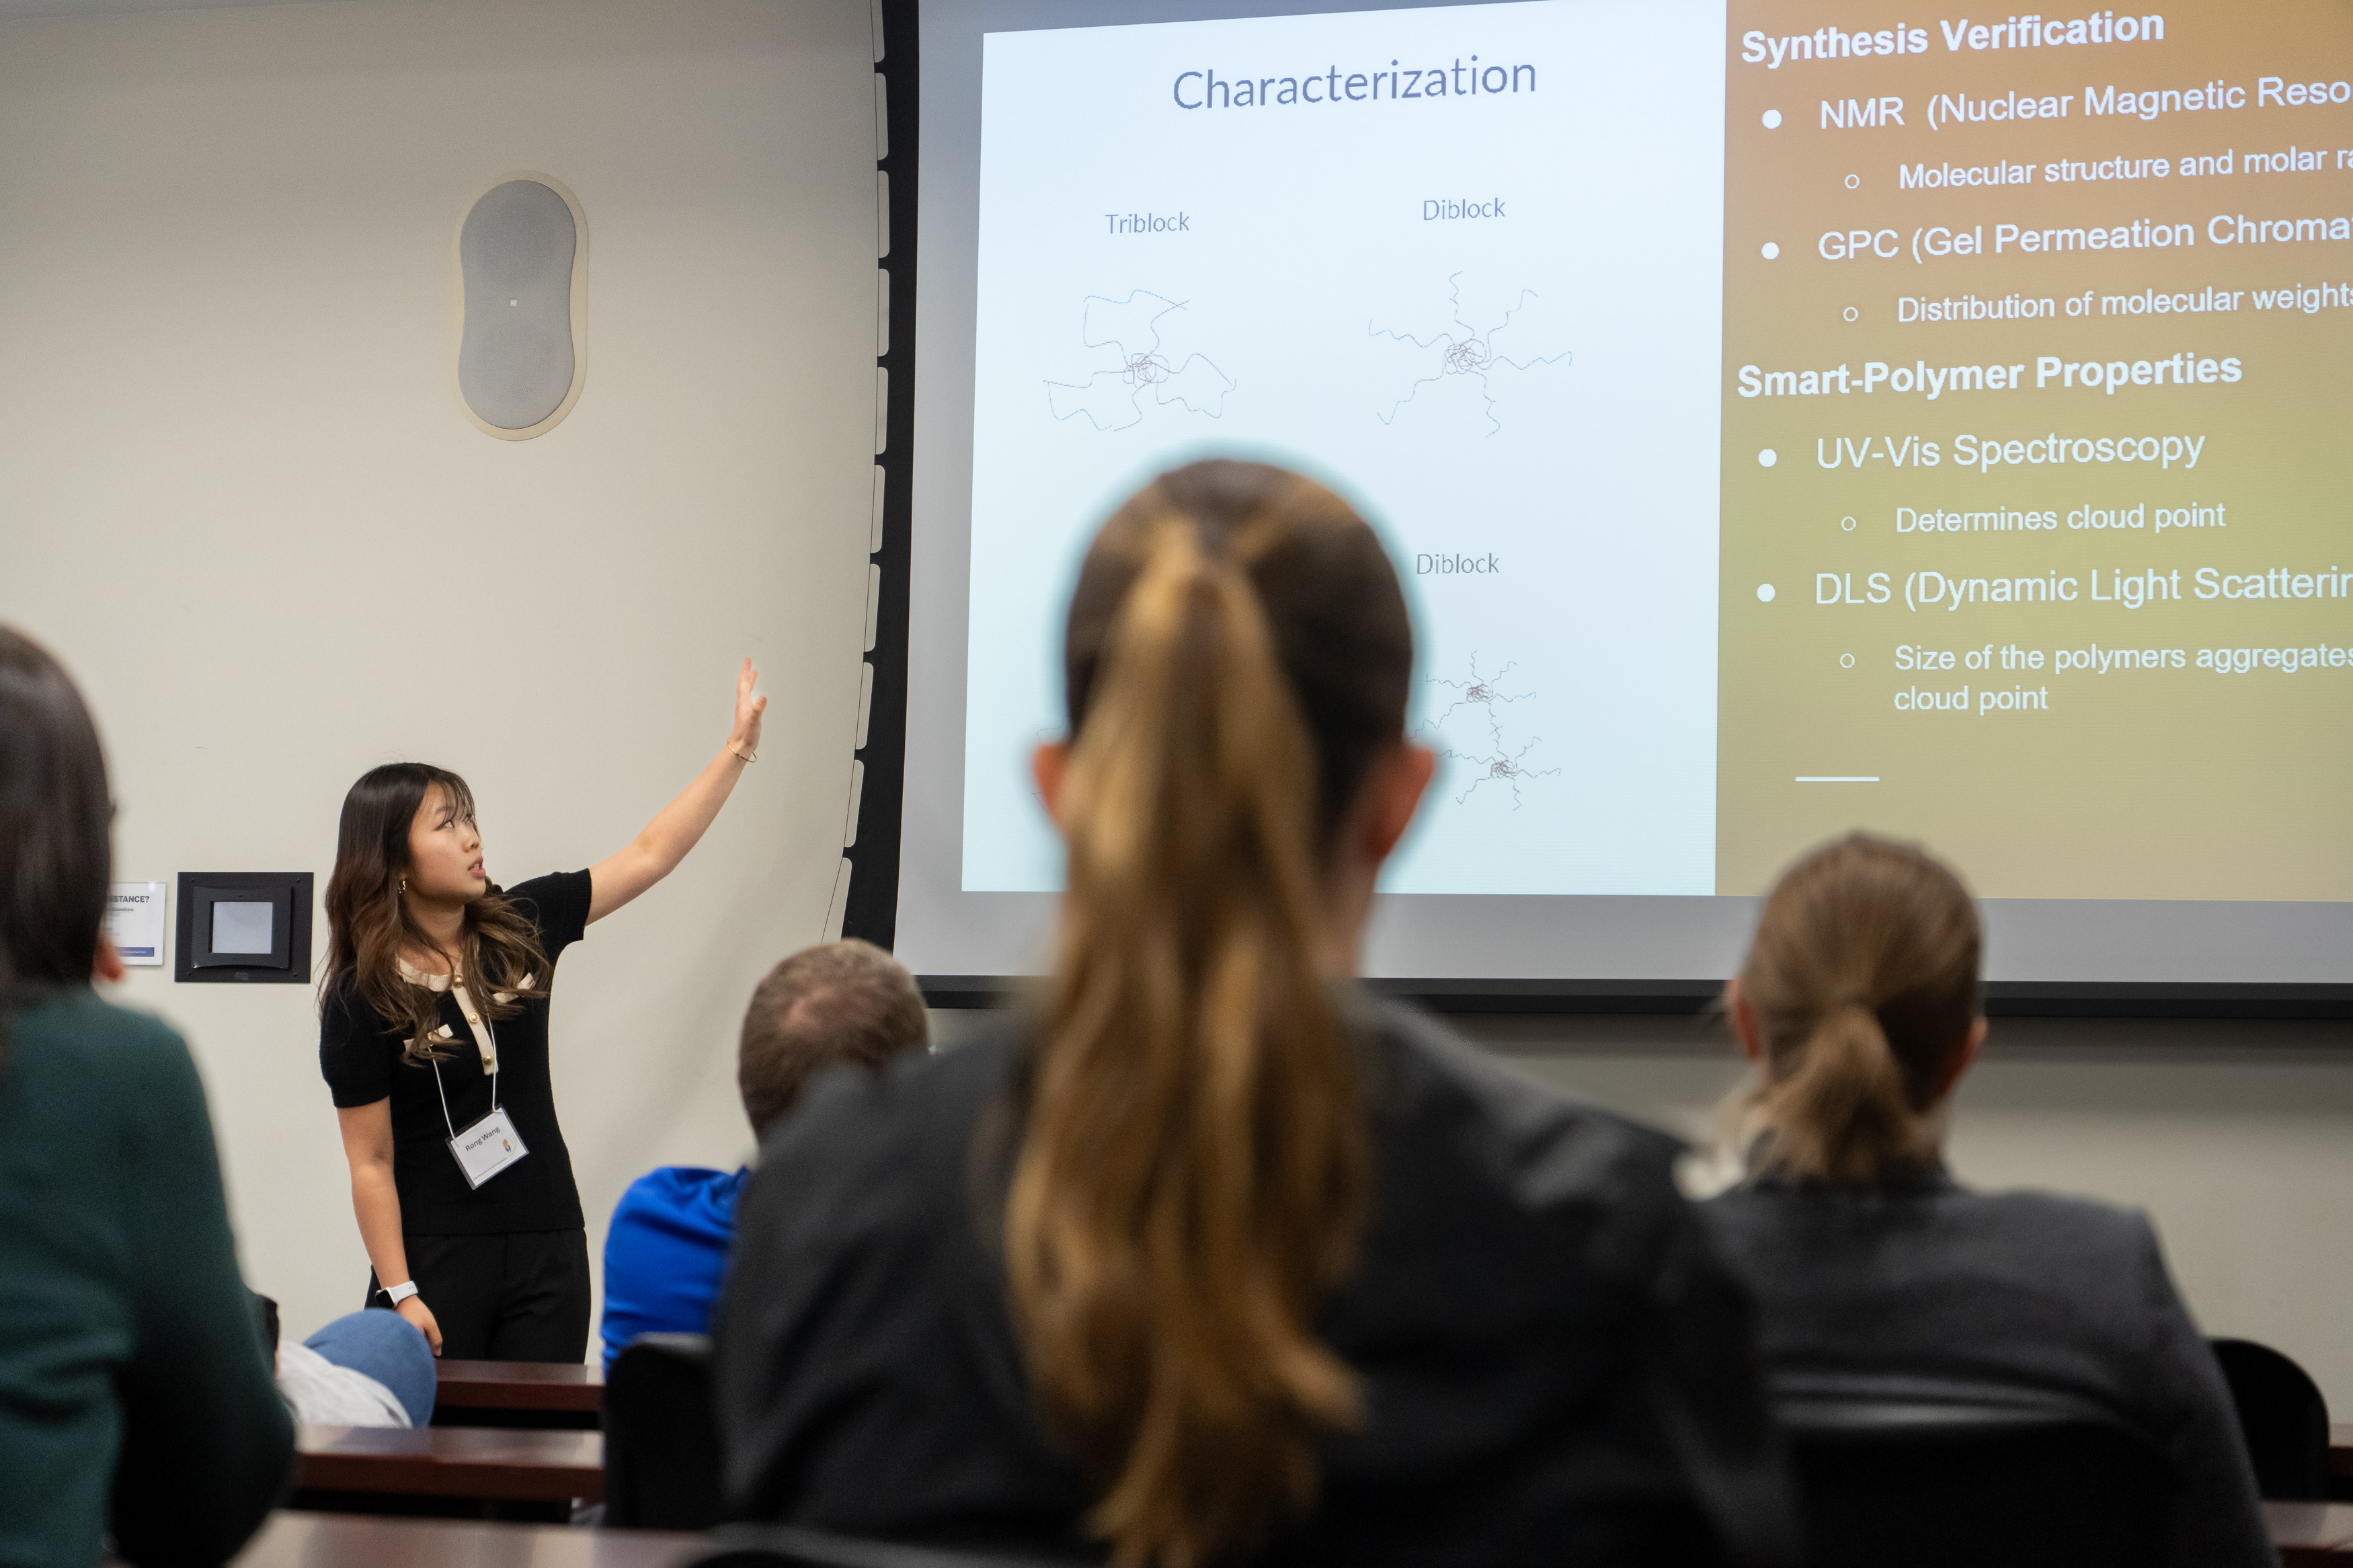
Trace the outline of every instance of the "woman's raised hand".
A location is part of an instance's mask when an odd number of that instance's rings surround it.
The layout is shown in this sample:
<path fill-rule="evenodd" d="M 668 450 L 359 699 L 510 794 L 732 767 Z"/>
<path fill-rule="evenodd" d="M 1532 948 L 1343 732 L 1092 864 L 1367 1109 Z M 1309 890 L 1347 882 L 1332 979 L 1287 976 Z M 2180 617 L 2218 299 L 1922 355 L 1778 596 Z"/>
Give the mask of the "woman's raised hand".
<path fill-rule="evenodd" d="M 702 773 L 625 848 L 591 868 L 592 889 L 586 921 L 593 922 L 620 908 L 670 872 L 701 838 L 757 751 L 767 698 L 754 695 L 758 673 L 747 657 L 739 670 L 733 723 L 724 749 L 713 756 Z"/>
<path fill-rule="evenodd" d="M 763 715 L 769 699 L 754 694 L 759 674 L 747 656 L 743 662 L 738 679 L 733 725 L 730 737 L 730 746 L 747 753 L 756 753 L 762 731 Z"/>

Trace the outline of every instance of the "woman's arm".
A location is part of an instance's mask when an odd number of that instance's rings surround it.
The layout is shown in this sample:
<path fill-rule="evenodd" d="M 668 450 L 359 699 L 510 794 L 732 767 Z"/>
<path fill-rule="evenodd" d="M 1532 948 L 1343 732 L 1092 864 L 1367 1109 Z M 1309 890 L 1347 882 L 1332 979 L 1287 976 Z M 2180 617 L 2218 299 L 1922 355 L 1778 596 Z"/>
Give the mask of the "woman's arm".
<path fill-rule="evenodd" d="M 592 923 L 627 904 L 672 871 L 702 837 L 727 799 L 746 763 L 756 753 L 767 698 L 752 694 L 759 674 L 747 657 L 739 674 L 733 725 L 726 744 L 683 793 L 664 808 L 628 847 L 592 868 L 592 894 L 586 921 Z"/>
<path fill-rule="evenodd" d="M 399 1200 L 393 1174 L 394 1143 L 388 1098 L 362 1106 L 338 1110 L 339 1124 L 351 1173 L 353 1204 L 363 1243 L 380 1285 L 387 1288 L 411 1279 L 405 1254 Z M 442 1337 L 433 1314 L 420 1295 L 411 1295 L 395 1309 L 425 1334 L 435 1355 L 441 1354 Z"/>

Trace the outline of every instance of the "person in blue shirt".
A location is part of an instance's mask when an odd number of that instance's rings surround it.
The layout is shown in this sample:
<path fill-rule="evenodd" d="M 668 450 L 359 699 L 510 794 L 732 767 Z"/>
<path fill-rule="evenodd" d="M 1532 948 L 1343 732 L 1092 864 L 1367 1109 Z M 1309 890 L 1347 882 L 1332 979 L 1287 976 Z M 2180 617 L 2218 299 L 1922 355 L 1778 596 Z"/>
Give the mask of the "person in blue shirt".
<path fill-rule="evenodd" d="M 815 1075 L 839 1065 L 878 1069 L 899 1053 L 926 1047 L 929 1025 L 922 995 L 910 973 L 885 951 L 853 939 L 813 947 L 781 961 L 755 989 L 742 1028 L 736 1079 L 748 1119 L 759 1141 L 786 1116 Z M 707 1332 L 733 1242 L 737 1199 L 749 1173 L 671 1165 L 655 1170 L 629 1185 L 615 1209 L 606 1240 L 602 1333 L 606 1369 L 633 1339 L 649 1332 Z"/>

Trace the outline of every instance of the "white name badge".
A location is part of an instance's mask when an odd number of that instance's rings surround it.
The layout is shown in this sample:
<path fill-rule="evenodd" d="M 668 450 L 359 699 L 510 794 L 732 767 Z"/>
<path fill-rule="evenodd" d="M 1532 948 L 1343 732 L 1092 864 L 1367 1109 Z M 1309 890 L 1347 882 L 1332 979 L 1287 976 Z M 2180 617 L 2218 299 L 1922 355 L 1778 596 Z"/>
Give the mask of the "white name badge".
<path fill-rule="evenodd" d="M 512 1126 L 504 1109 L 498 1109 L 450 1139 L 448 1143 L 470 1186 L 477 1189 L 496 1174 L 524 1158 L 529 1151 Z"/>

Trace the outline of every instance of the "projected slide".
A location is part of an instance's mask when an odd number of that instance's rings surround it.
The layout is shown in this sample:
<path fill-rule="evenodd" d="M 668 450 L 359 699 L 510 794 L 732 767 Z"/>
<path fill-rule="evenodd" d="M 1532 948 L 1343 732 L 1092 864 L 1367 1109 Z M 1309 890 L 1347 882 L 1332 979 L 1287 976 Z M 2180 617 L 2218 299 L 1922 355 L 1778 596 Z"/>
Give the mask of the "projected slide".
<path fill-rule="evenodd" d="M 2345 369 L 2353 259 L 2353 42 L 2342 4 L 2287 4 L 1971 19 L 1919 16 L 1868 32 L 1832 6 L 1736 4 L 1728 31 L 1718 889 L 1759 891 L 1795 848 L 1861 821 L 1925 837 L 1968 868 L 1980 892 L 2019 898 L 2343 900 L 2353 895 L 2353 617 Z"/>
<path fill-rule="evenodd" d="M 1442 760 L 1425 818 L 1386 885 L 1401 892 L 1711 893 L 1715 885 L 1723 24 L 1721 5 L 1623 0 L 993 33 L 984 38 L 963 888 L 980 892 L 1058 888 L 1060 849 L 1029 791 L 1026 750 L 1060 729 L 1060 622 L 1082 543 L 1115 500 L 1156 470 L 1207 450 L 1261 454 L 1338 481 L 1383 526 L 1413 599 L 1423 651 L 1413 730 Z"/>
<path fill-rule="evenodd" d="M 962 694 L 961 890 L 1044 892 L 1060 886 L 1060 850 L 1027 782 L 1026 752 L 1062 728 L 1058 644 L 1079 551 L 1111 505 L 1155 471 L 1204 452 L 1263 455 L 1335 482 L 1381 527 L 1414 604 L 1421 653 L 1410 727 L 1441 771 L 1385 890 L 1411 895 L 1749 895 L 1806 846 L 1858 826 L 1931 841 L 1994 900 L 2353 900 L 2353 13 L 2339 0 L 1974 18 L 1854 0 L 1544 0 L 983 33 L 977 58 L 968 606 Z"/>

